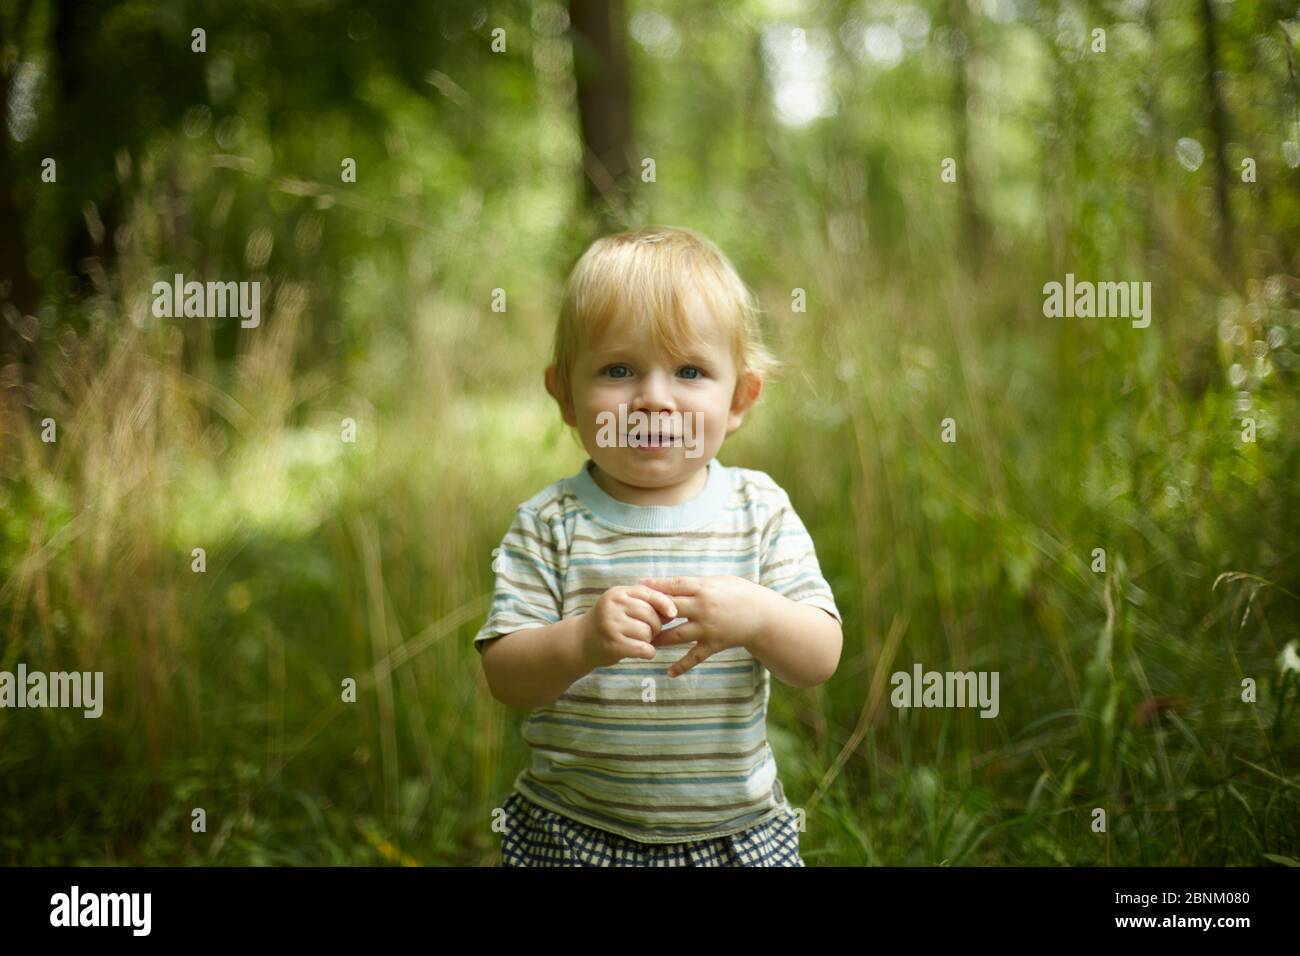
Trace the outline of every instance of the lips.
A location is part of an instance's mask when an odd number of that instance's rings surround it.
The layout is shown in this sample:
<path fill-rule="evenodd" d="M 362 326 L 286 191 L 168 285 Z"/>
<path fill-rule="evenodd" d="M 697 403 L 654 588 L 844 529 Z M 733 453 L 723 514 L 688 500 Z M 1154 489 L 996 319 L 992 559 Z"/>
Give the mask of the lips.
<path fill-rule="evenodd" d="M 644 436 L 630 435 L 625 437 L 625 442 L 628 447 L 643 447 L 652 448 L 676 446 L 681 444 L 680 436 L 674 435 Z"/>

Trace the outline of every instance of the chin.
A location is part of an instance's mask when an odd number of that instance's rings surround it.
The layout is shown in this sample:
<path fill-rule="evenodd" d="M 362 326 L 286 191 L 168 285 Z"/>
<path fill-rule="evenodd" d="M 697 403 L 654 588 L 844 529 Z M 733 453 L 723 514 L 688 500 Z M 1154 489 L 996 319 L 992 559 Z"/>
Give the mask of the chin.
<path fill-rule="evenodd" d="M 608 474 L 626 484 L 644 487 L 657 487 L 677 483 L 689 476 L 691 470 L 681 467 L 679 463 L 663 461 L 643 461 L 645 462 L 621 463 L 616 467 L 599 466 Z"/>

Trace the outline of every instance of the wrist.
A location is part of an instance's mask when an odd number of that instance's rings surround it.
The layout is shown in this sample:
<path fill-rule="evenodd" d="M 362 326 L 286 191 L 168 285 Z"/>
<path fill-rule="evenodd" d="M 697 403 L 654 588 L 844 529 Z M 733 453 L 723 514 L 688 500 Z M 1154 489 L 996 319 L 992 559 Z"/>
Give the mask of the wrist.
<path fill-rule="evenodd" d="M 574 659 L 584 675 L 590 672 L 597 666 L 597 662 L 591 660 L 591 626 L 590 609 L 579 615 L 574 619 L 572 652 Z"/>
<path fill-rule="evenodd" d="M 759 585 L 761 593 L 753 603 L 754 616 L 749 635 L 744 642 L 745 648 L 755 657 L 766 651 L 775 624 L 785 612 L 786 599 L 770 589 Z"/>

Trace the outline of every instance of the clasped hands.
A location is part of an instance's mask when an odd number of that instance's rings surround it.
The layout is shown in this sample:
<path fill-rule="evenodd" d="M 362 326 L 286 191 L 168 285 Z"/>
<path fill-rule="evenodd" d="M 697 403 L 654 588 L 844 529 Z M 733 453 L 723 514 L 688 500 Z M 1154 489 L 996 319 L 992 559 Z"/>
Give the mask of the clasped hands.
<path fill-rule="evenodd" d="M 608 589 L 584 616 L 583 649 L 586 660 L 596 666 L 607 666 L 628 657 L 652 660 L 658 647 L 694 643 L 694 647 L 668 669 L 668 677 L 678 677 L 717 652 L 734 647 L 749 647 L 763 633 L 764 622 L 780 596 L 768 588 L 734 575 L 643 578 L 634 586 L 618 586 Z M 665 631 L 663 626 L 679 617 L 687 618 L 683 624 Z"/>

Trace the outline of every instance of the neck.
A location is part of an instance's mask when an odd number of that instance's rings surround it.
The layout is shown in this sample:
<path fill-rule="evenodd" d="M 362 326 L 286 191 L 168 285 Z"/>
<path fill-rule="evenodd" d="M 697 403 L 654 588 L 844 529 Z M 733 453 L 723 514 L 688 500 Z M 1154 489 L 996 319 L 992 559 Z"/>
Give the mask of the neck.
<path fill-rule="evenodd" d="M 681 504 L 691 500 L 702 493 L 708 481 L 708 467 L 702 468 L 681 482 L 667 486 L 647 488 L 625 484 L 610 476 L 593 463 L 590 469 L 592 480 L 611 497 L 626 504 L 641 506 L 669 506 Z"/>

